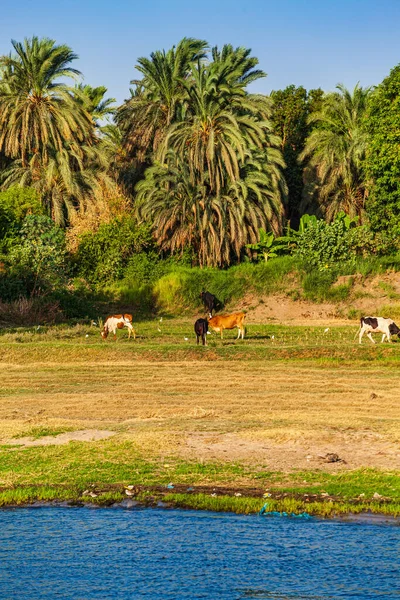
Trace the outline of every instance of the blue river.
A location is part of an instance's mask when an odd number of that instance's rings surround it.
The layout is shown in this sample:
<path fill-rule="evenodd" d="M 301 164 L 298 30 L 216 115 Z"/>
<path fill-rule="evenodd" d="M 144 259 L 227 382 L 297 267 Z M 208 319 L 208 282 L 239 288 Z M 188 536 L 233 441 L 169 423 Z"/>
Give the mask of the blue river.
<path fill-rule="evenodd" d="M 0 510 L 0 598 L 5 599 L 155 599 L 227 599 L 231 600 L 270 599 L 280 600 L 341 598 L 341 599 L 400 599 L 400 527 L 394 524 L 313 519 L 304 520 L 287 517 L 250 516 L 196 511 L 141 508 L 125 509 L 118 507 L 104 508 L 45 506 Z"/>

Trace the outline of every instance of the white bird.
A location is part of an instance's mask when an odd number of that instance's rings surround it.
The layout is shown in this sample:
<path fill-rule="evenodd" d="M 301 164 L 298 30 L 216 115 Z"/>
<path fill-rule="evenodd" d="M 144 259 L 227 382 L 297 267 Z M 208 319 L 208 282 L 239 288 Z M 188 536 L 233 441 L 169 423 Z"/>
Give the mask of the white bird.
<path fill-rule="evenodd" d="M 161 317 L 159 321 L 161 324 L 163 320 L 163 317 Z"/>
<path fill-rule="evenodd" d="M 211 332 L 209 331 L 207 331 L 207 335 L 211 335 Z"/>
<path fill-rule="evenodd" d="M 329 331 L 329 327 L 325 329 L 324 332 L 325 333 L 327 333 Z"/>
<path fill-rule="evenodd" d="M 159 332 L 162 332 L 160 328 L 159 327 L 157 328 Z"/>
<path fill-rule="evenodd" d="M 189 338 L 185 337 L 184 338 L 185 341 L 189 341 Z"/>
<path fill-rule="evenodd" d="M 271 339 L 275 339 L 275 336 L 273 335 L 272 334 Z"/>
<path fill-rule="evenodd" d="M 88 338 L 89 336 L 87 333 L 85 337 Z"/>

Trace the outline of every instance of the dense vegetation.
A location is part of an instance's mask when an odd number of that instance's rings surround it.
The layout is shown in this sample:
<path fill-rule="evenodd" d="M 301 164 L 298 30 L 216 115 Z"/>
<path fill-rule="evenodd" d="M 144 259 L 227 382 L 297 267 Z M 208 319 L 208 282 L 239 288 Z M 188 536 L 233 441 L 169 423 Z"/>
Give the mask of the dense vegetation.
<path fill-rule="evenodd" d="M 275 257 L 288 255 L 283 261 L 285 272 L 296 269 L 310 290 L 323 280 L 328 286 L 339 273 L 354 273 L 361 258 L 373 262 L 384 256 L 395 266 L 399 243 L 400 186 L 399 181 L 399 136 L 400 72 L 397 66 L 384 81 L 372 89 L 356 85 L 352 92 L 341 85 L 332 93 L 292 86 L 264 95 L 252 93 L 250 84 L 266 75 L 249 49 L 228 45 L 210 48 L 206 41 L 186 38 L 167 51 L 157 51 L 136 61 L 140 79 L 131 80 L 130 97 L 120 106 L 106 96 L 107 88 L 82 85 L 73 50 L 50 39 L 33 37 L 20 42 L 12 41 L 12 52 L 0 59 L 0 314 L 8 312 L 25 298 L 53 319 L 62 311 L 68 316 L 82 314 L 82 300 L 98 295 L 131 300 L 152 308 L 157 290 L 177 290 L 177 281 L 194 279 L 189 295 L 210 284 L 225 298 L 234 295 L 227 282 L 235 281 L 235 269 L 239 269 L 243 280 L 257 288 L 264 267 L 247 264 L 275 261 L 277 277 L 282 272 Z"/>

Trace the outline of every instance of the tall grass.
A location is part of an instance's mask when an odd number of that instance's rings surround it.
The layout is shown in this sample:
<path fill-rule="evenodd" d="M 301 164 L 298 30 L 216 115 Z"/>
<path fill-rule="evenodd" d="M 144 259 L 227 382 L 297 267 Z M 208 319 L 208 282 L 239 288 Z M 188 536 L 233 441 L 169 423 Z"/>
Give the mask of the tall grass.
<path fill-rule="evenodd" d="M 223 306 L 240 299 L 248 292 L 265 295 L 288 288 L 288 282 L 285 276 L 296 270 L 296 261 L 291 257 L 282 257 L 268 263 L 252 264 L 246 263 L 232 267 L 226 270 L 215 269 L 185 268 L 175 268 L 155 282 L 154 291 L 157 307 L 168 312 L 173 312 L 178 308 L 184 310 L 192 309 L 201 306 L 200 294 L 202 290 L 207 290 L 213 293 Z"/>

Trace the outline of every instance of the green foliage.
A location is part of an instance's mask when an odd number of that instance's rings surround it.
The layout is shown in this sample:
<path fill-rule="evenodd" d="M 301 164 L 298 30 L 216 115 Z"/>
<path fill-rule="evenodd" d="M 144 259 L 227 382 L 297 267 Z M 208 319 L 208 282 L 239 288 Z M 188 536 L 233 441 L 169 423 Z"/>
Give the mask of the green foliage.
<path fill-rule="evenodd" d="M 306 274 L 303 280 L 303 289 L 305 298 L 314 301 L 322 301 L 326 300 L 331 286 L 336 278 L 335 273 L 331 270 L 319 271 L 321 270 L 315 270 Z"/>
<path fill-rule="evenodd" d="M 24 218 L 29 214 L 43 214 L 43 208 L 36 191 L 31 188 L 12 187 L 7 190 L 0 192 L 0 234 L 1 246 L 4 252 L 10 245 L 10 238 L 17 235 L 18 230 Z"/>
<path fill-rule="evenodd" d="M 115 281 L 123 277 L 130 260 L 134 254 L 139 253 L 146 249 L 151 249 L 153 244 L 150 228 L 146 225 L 140 225 L 132 218 L 118 218 L 109 223 L 102 224 L 97 232 L 84 234 L 81 238 L 75 258 L 78 275 L 90 283 L 96 284 Z"/>
<path fill-rule="evenodd" d="M 273 258 L 277 256 L 281 250 L 287 248 L 286 244 L 281 243 L 281 238 L 274 238 L 274 234 L 271 232 L 267 233 L 266 231 L 261 228 L 259 231 L 259 242 L 252 244 L 246 244 L 246 247 L 260 254 L 264 257 L 265 262 L 267 262 L 269 258 Z"/>
<path fill-rule="evenodd" d="M 375 90 L 371 98 L 367 125 L 370 135 L 370 142 L 366 160 L 366 171 L 373 184 L 367 203 L 367 210 L 373 231 L 384 231 L 398 237 L 400 233 L 400 158 L 399 150 L 400 140 L 400 65 L 397 65 Z"/>
<path fill-rule="evenodd" d="M 41 215 L 44 211 L 39 197 L 35 189 L 27 187 L 19 187 L 15 186 L 0 192 L 0 207 L 12 215 L 13 219 L 18 222 L 22 222 L 24 218 L 30 214 Z"/>
<path fill-rule="evenodd" d="M 311 221 L 303 232 L 298 238 L 296 253 L 302 259 L 307 270 L 313 269 L 324 270 L 338 267 L 343 264 L 354 259 L 354 253 L 351 244 L 351 237 L 349 234 L 351 227 L 355 224 L 355 220 L 348 217 L 343 213 L 340 213 L 334 222 L 329 224 L 322 220 L 315 221 Z"/>
<path fill-rule="evenodd" d="M 303 151 L 306 139 L 312 130 L 313 125 L 308 120 L 309 115 L 320 109 L 324 91 L 317 89 L 308 91 L 302 86 L 297 87 L 290 85 L 283 90 L 273 91 L 270 95 L 274 102 L 272 114 L 272 121 L 278 134 L 281 138 L 283 155 L 286 165 L 284 173 L 288 188 L 288 214 L 290 222 L 296 226 L 299 215 L 303 189 L 303 166 L 298 156 Z"/>
<path fill-rule="evenodd" d="M 77 206 L 82 208 L 94 203 L 107 191 L 112 191 L 115 187 L 107 172 L 109 164 L 96 137 L 94 120 L 66 83 L 67 78 L 77 79 L 81 73 L 69 65 L 78 58 L 67 45 L 57 45 L 53 39 L 33 37 L 25 39 L 23 43 L 12 41 L 14 52 L 0 58 L 1 77 L 0 82 L 0 150 L 10 161 L 6 168 L 0 172 L 2 187 L 7 188 L 13 185 L 31 186 L 37 190 L 48 212 L 58 224 L 65 224 L 66 218 L 75 213 Z"/>
<path fill-rule="evenodd" d="M 48 217 L 43 215 L 29 215 L 23 220 L 19 233 L 19 241 L 12 246 L 6 257 L 6 262 L 8 266 L 8 271 L 4 276 L 3 284 L 7 285 L 8 280 L 14 281 L 19 279 L 26 294 L 30 295 L 42 293 L 65 282 L 67 271 L 67 254 L 65 236 L 64 232 Z M 0 290 L 2 286 L 0 282 Z"/>
<path fill-rule="evenodd" d="M 342 85 L 337 86 L 338 91 L 325 96 L 322 103 L 321 110 L 311 115 L 310 120 L 315 125 L 299 158 L 308 161 L 305 176 L 306 183 L 304 197 L 304 206 L 317 204 L 320 212 L 326 216 L 327 220 L 332 221 L 339 212 L 343 210 L 348 214 L 365 220 L 365 202 L 367 195 L 367 180 L 364 168 L 364 160 L 368 146 L 369 136 L 364 124 L 368 109 L 368 101 L 371 94 L 371 88 L 362 88 L 357 84 L 351 93 Z"/>

